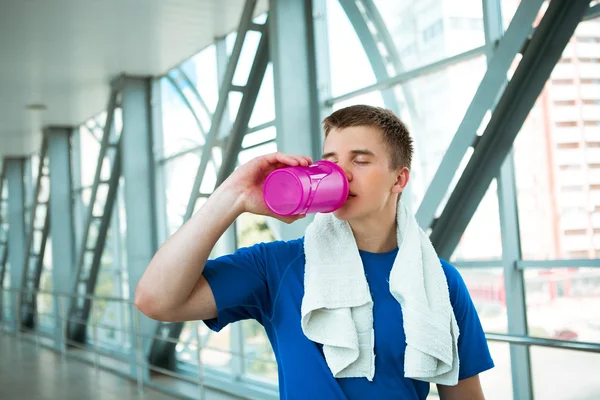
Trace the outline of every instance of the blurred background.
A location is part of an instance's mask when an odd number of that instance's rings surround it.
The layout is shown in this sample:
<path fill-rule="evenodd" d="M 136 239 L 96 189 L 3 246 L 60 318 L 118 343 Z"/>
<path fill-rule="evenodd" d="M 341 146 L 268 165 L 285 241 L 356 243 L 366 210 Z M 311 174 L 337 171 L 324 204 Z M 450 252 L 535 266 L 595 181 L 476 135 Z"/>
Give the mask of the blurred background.
<path fill-rule="evenodd" d="M 160 393 L 179 398 L 277 398 L 278 371 L 271 347 L 261 324 L 246 320 L 212 334 L 203 323 L 165 324 L 147 319 L 131 306 L 135 287 L 154 252 L 189 217 L 239 164 L 275 150 L 319 157 L 322 118 L 337 109 L 357 103 L 391 108 L 407 124 L 416 144 L 408 194 L 403 197 L 441 255 L 459 269 L 479 313 L 497 367 L 480 375 L 487 399 L 600 399 L 600 68 L 600 2 L 549 0 L 306 0 L 148 1 L 0 0 L 0 154 L 0 261 L 2 348 L 8 362 L 24 362 L 15 351 L 26 352 L 30 364 L 54 355 L 125 379 L 139 393 Z M 283 226 L 271 219 L 244 213 L 218 243 L 213 258 L 256 243 L 300 237 L 309 220 Z M 12 399 L 23 393 L 12 377 L 0 390 Z"/>

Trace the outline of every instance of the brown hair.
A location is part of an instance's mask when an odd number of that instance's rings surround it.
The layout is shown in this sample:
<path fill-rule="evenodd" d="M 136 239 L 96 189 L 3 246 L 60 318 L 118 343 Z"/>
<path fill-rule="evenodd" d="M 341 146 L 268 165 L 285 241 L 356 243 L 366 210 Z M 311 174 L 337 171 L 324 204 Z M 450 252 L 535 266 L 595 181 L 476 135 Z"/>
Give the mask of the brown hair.
<path fill-rule="evenodd" d="M 323 120 L 323 126 L 325 138 L 332 129 L 340 129 L 357 126 L 367 126 L 379 128 L 390 153 L 390 170 L 399 169 L 404 167 L 411 168 L 412 157 L 413 153 L 413 141 L 406 126 L 392 111 L 382 108 L 364 105 L 353 105 L 334 112 Z"/>

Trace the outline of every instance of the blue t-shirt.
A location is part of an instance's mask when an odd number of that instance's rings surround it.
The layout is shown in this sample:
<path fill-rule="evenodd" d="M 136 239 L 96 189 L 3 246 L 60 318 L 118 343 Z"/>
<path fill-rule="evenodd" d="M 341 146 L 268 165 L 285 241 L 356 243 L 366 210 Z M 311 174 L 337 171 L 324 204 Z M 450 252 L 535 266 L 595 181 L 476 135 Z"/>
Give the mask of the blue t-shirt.
<path fill-rule="evenodd" d="M 390 293 L 388 279 L 398 249 L 385 253 L 360 252 L 373 302 L 375 341 L 375 374 L 372 382 L 364 378 L 334 378 L 325 360 L 321 345 L 311 341 L 304 334 L 301 327 L 301 306 L 304 293 L 304 277 L 305 259 L 302 239 L 264 243 L 240 249 L 233 254 L 209 260 L 203 272 L 213 291 L 218 311 L 218 318 L 204 321 L 211 330 L 218 331 L 230 323 L 245 319 L 254 319 L 263 325 L 270 341 L 278 364 L 280 399 L 313 399 L 346 400 L 371 398 L 378 399 L 426 399 L 430 388 L 430 383 L 404 378 L 404 354 L 406 346 L 401 307 Z M 442 265 L 449 285 L 450 297 L 460 331 L 458 343 L 460 367 L 459 381 L 494 367 L 479 318 L 462 278 L 454 267 L 442 260 Z"/>

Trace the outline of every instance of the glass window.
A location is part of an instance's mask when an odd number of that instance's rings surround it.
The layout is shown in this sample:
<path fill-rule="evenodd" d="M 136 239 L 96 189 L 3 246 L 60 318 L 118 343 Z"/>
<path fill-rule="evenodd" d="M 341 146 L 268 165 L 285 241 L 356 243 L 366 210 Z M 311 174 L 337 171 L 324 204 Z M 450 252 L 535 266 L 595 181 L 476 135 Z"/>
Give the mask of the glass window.
<path fill-rule="evenodd" d="M 236 224 L 238 239 L 238 247 L 248 247 L 261 242 L 270 242 L 276 239 L 267 224 L 267 220 L 266 217 L 249 213 L 244 213 L 236 220 Z"/>
<path fill-rule="evenodd" d="M 185 322 L 176 346 L 176 356 L 178 360 L 195 365 L 197 366 L 199 354 L 198 345 L 200 339 L 194 331 L 194 329 L 197 329 L 197 324 L 193 322 Z"/>
<path fill-rule="evenodd" d="M 81 163 L 81 186 L 91 186 L 93 183 L 98 162 L 98 158 L 100 150 L 100 144 L 98 141 L 86 127 L 80 127 L 79 131 L 80 153 L 82 156 L 80 157 Z"/>
<path fill-rule="evenodd" d="M 513 399 L 512 380 L 510 354 L 510 348 L 507 343 L 495 342 L 488 342 L 489 347 L 492 358 L 495 364 L 495 367 L 480 374 L 480 379 L 482 387 L 486 400 L 508 400 Z"/>
<path fill-rule="evenodd" d="M 600 205 L 600 176 L 596 167 L 600 162 L 600 148 L 596 147 L 600 131 L 595 125 L 586 125 L 585 113 L 591 111 L 596 105 L 584 103 L 585 98 L 593 91 L 600 93 L 600 83 L 587 80 L 580 68 L 563 69 L 563 63 L 558 63 L 553 72 L 553 77 L 560 68 L 561 78 L 549 80 L 523 125 L 514 145 L 518 204 L 523 258 L 535 260 L 585 258 L 594 258 L 600 249 L 600 242 L 594 239 L 594 229 L 600 228 L 600 214 L 596 210 L 596 205 Z M 579 36 L 588 34 L 578 30 L 563 54 L 563 58 L 569 58 L 569 52 L 577 51 L 582 43 L 576 43 Z M 596 50 L 600 52 L 600 43 L 592 43 Z M 595 115 L 593 111 L 589 116 Z"/>
<path fill-rule="evenodd" d="M 257 157 L 267 154 L 272 153 L 277 151 L 277 143 L 273 141 L 271 142 L 266 142 L 266 143 L 240 152 L 238 158 L 238 164 L 241 165 Z M 265 140 L 269 136 L 265 135 Z"/>
<path fill-rule="evenodd" d="M 272 63 L 269 63 L 266 70 L 258 95 L 248 126 L 253 127 L 275 120 L 275 106 L 273 72 Z"/>
<path fill-rule="evenodd" d="M 329 58 L 331 74 L 331 92 L 332 96 L 338 96 L 371 84 L 375 83 L 376 79 L 370 64 L 355 30 L 338 0 L 327 0 L 327 22 L 329 45 Z"/>
<path fill-rule="evenodd" d="M 278 371 L 277 366 L 272 348 L 264 329 L 256 320 L 244 320 L 242 324 L 244 339 L 245 369 L 248 376 L 257 379 L 274 383 L 278 382 Z"/>
<path fill-rule="evenodd" d="M 44 293 L 39 293 L 37 296 L 37 313 L 40 324 L 40 329 L 44 331 L 51 331 L 54 327 L 55 318 L 54 299 L 53 295 Z M 52 291 L 52 268 L 44 265 L 41 272 L 39 285 L 38 289 L 44 292 L 48 292 Z M 51 238 L 48 238 L 47 248 L 45 253 L 44 260 L 48 259 L 47 255 L 48 253 L 48 246 L 51 246 Z"/>
<path fill-rule="evenodd" d="M 2 322 L 12 321 L 14 318 L 13 316 L 17 306 L 15 301 L 13 301 L 14 297 L 12 293 L 8 291 L 0 290 L 0 295 L 2 319 L 1 317 L 0 320 Z M 5 274 L 2 286 L 1 285 L 0 289 L 7 288 L 11 288 L 10 264 L 7 259 L 5 266 Z"/>
<path fill-rule="evenodd" d="M 459 271 L 464 280 L 477 311 L 479 317 L 485 332 L 502 333 L 507 333 L 508 329 L 506 303 L 506 293 L 505 289 L 503 269 L 495 267 L 479 268 L 460 268 L 459 264 Z"/>
<path fill-rule="evenodd" d="M 227 326 L 217 334 L 213 334 L 209 333 L 209 328 L 202 324 L 198 324 L 198 329 L 201 342 L 205 344 L 201 351 L 201 360 L 204 365 L 221 369 L 230 372 L 232 356 L 231 351 L 231 326 Z"/>
<path fill-rule="evenodd" d="M 233 85 L 246 86 L 249 75 L 262 34 L 256 31 L 248 31 L 246 34 L 235 73 L 233 79 Z"/>
<path fill-rule="evenodd" d="M 466 229 L 452 257 L 455 260 L 498 260 L 502 258 L 502 246 L 496 181 L 494 180 L 488 189 Z"/>
<path fill-rule="evenodd" d="M 600 296 L 600 268 L 555 268 L 551 269 L 527 269 L 524 274 L 526 284 L 527 316 L 530 335 L 539 337 L 589 342 L 600 342 L 600 315 L 597 311 L 598 296 Z"/>
<path fill-rule="evenodd" d="M 192 83 L 209 110 L 214 113 L 218 99 L 219 83 L 218 78 L 216 58 L 216 45 L 211 45 L 198 53 L 185 62 L 181 64 L 181 68 L 185 73 Z"/>
<path fill-rule="evenodd" d="M 522 0 L 499 0 L 501 3 L 501 10 L 504 27 L 506 29 L 510 24 Z M 534 26 L 537 26 L 541 20 L 548 6 L 547 0 L 542 6 L 538 15 L 534 21 Z"/>
<path fill-rule="evenodd" d="M 472 0 L 457 2 L 447 2 L 440 0 L 428 0 L 424 1 L 410 0 L 395 1 L 375 0 L 376 5 L 383 19 L 399 53 L 404 69 L 412 69 L 485 45 L 483 21 L 482 1 Z"/>
<path fill-rule="evenodd" d="M 481 56 L 474 59 L 446 67 L 440 71 L 418 77 L 408 82 L 405 86 L 411 92 L 414 108 L 405 107 L 400 116 L 406 123 L 414 139 L 415 149 L 415 155 L 412 168 L 413 200 L 416 208 L 421 202 L 425 192 L 438 168 L 458 128 L 487 68 L 485 58 Z M 404 95 L 402 87 L 395 87 L 397 98 L 403 99 Z M 466 163 L 459 170 L 463 169 Z"/>
<path fill-rule="evenodd" d="M 168 161 L 163 165 L 166 194 L 166 209 L 169 235 L 175 232 L 181 226 L 183 219 L 190 197 L 191 190 L 198 171 L 198 167 L 200 162 L 200 152 L 195 153 L 189 153 Z"/>
<path fill-rule="evenodd" d="M 257 321 L 251 320 L 244 320 L 241 328 L 243 333 L 245 362 L 244 368 L 248 377 L 259 380 L 273 383 L 277 383 L 278 375 L 277 365 L 271 345 L 264 329 Z M 270 242 L 276 239 L 267 224 L 265 217 L 247 213 L 243 213 L 236 221 L 238 240 L 238 247 L 247 247 L 260 242 Z"/>
<path fill-rule="evenodd" d="M 192 148 L 197 147 L 204 143 L 204 136 L 197 122 L 191 109 L 184 103 L 176 89 L 168 79 L 161 79 L 162 102 L 162 124 L 164 148 L 163 149 L 163 156 L 168 156 Z M 203 127 L 202 127 L 206 133 L 209 127 Z"/>
<path fill-rule="evenodd" d="M 381 107 L 386 107 L 381 92 L 376 91 L 361 95 L 345 100 L 337 102 L 332 106 L 332 112 L 349 106 L 360 104 L 364 104 L 372 106 Z"/>
<path fill-rule="evenodd" d="M 268 141 L 275 141 L 276 137 L 276 128 L 273 126 L 255 132 L 249 133 L 244 136 L 242 143 L 242 149 L 247 148 L 251 146 L 258 146 Z"/>
<path fill-rule="evenodd" d="M 428 26 L 425 30 L 424 28 L 422 35 L 423 35 L 423 42 L 427 43 L 428 42 L 432 40 L 438 36 L 443 34 L 444 30 L 444 21 L 441 19 Z"/>
<path fill-rule="evenodd" d="M 600 354 L 540 347 L 532 347 L 530 352 L 534 398 L 539 399 L 592 399 L 597 398 L 600 391 L 600 380 L 598 380 L 598 371 L 600 371 Z"/>

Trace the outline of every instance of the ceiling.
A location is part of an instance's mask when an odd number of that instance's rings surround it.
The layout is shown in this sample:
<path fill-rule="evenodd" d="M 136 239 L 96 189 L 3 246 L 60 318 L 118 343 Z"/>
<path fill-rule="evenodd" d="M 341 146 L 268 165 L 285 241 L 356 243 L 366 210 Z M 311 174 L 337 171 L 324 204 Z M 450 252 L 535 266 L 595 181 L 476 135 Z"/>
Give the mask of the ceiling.
<path fill-rule="evenodd" d="M 122 73 L 146 76 L 159 76 L 228 33 L 236 30 L 245 1 L 241 0 L 0 0 L 0 157 L 30 154 L 38 149 L 41 142 L 41 127 L 49 125 L 78 125 L 105 109 L 108 98 L 110 81 Z M 258 15 L 267 10 L 267 0 L 260 0 L 254 15 Z M 43 111 L 30 111 L 26 107 L 31 104 L 43 104 L 47 108 Z"/>

